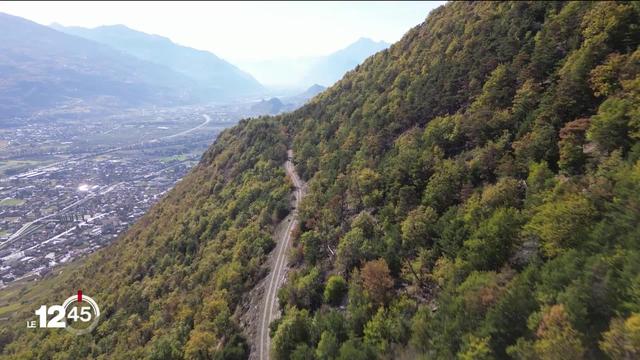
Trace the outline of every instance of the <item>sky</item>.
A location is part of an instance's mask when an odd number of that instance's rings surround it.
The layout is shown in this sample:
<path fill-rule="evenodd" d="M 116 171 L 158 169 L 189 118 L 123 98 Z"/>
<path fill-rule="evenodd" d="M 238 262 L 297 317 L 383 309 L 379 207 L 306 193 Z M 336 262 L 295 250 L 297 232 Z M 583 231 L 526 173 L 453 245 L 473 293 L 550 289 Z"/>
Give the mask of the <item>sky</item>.
<path fill-rule="evenodd" d="M 0 11 L 25 18 L 44 25 L 49 25 L 54 22 L 67 26 L 95 27 L 102 25 L 123 24 L 131 28 L 148 33 L 165 36 L 179 44 L 211 52 L 230 61 L 250 61 L 325 55 L 347 46 L 362 36 L 391 43 L 397 41 L 412 27 L 422 22 L 430 11 L 445 2 L 214 2 L 10 2 L 0 1 Z"/>

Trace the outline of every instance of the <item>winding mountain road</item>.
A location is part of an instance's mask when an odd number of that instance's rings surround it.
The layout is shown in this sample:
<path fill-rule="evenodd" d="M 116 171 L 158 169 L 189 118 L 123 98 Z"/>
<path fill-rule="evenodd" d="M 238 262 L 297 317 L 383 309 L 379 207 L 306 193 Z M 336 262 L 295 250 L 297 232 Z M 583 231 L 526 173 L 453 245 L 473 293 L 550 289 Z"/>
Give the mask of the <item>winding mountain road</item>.
<path fill-rule="evenodd" d="M 277 292 L 284 280 L 285 271 L 287 259 L 287 250 L 289 249 L 292 231 L 298 222 L 298 210 L 299 204 L 305 192 L 305 184 L 300 178 L 296 172 L 292 161 L 293 155 L 292 149 L 287 151 L 288 159 L 284 165 L 288 176 L 290 177 L 295 187 L 294 194 L 295 198 L 293 212 L 282 221 L 288 222 L 284 232 L 276 235 L 276 247 L 274 251 L 275 258 L 272 264 L 269 276 L 266 283 L 266 289 L 263 300 L 262 309 L 260 316 L 258 334 L 259 339 L 258 346 L 258 359 L 265 360 L 269 359 L 270 344 L 269 329 L 269 325 L 278 315 Z"/>

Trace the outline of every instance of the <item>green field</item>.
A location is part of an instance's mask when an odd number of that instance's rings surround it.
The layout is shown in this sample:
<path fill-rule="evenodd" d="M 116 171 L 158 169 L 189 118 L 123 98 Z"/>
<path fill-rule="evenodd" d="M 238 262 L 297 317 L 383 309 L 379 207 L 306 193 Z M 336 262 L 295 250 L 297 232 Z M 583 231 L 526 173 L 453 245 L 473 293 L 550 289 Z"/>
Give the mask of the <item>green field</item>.
<path fill-rule="evenodd" d="M 20 206 L 24 204 L 26 200 L 10 198 L 5 198 L 7 199 L 0 200 L 0 206 Z"/>
<path fill-rule="evenodd" d="M 0 175 L 10 175 L 24 171 L 33 168 L 46 165 L 55 161 L 55 159 L 50 159 L 48 160 L 13 160 L 3 161 L 0 165 Z"/>
<path fill-rule="evenodd" d="M 162 158 L 160 161 L 164 163 L 168 162 L 177 161 L 183 161 L 187 160 L 187 155 L 183 154 L 178 154 L 180 155 L 176 155 Z"/>

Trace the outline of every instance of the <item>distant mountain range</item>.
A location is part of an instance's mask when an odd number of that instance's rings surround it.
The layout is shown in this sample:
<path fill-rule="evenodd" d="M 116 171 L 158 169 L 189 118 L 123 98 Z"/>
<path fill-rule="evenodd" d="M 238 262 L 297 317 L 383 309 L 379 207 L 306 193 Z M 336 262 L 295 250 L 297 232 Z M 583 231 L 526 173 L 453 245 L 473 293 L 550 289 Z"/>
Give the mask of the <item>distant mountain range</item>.
<path fill-rule="evenodd" d="M 313 84 L 313 85 L 309 87 L 306 91 L 300 94 L 298 96 L 307 100 L 313 97 L 323 91 L 326 90 L 326 87 L 318 84 Z"/>
<path fill-rule="evenodd" d="M 285 108 L 285 104 L 278 98 L 275 97 L 268 100 L 263 100 L 251 106 L 251 112 L 256 114 L 263 115 L 274 115 L 279 113 Z"/>
<path fill-rule="evenodd" d="M 386 49 L 391 44 L 381 41 L 377 42 L 367 38 L 361 38 L 345 48 L 335 52 L 327 56 L 319 58 L 306 73 L 302 81 L 303 84 L 318 84 L 326 86 L 330 86 L 338 80 L 343 77 L 346 72 L 353 69 L 367 58 L 379 51 Z"/>
<path fill-rule="evenodd" d="M 276 97 L 271 98 L 268 100 L 264 99 L 252 105 L 249 112 L 254 116 L 267 115 L 275 115 L 283 112 L 292 111 L 298 108 L 308 102 L 312 98 L 326 89 L 327 88 L 317 84 L 316 83 L 303 92 L 292 96 L 288 96 L 280 98 Z"/>
<path fill-rule="evenodd" d="M 361 38 L 345 48 L 325 56 L 313 57 L 276 59 L 260 61 L 249 61 L 238 63 L 241 67 L 255 76 L 258 80 L 267 85 L 285 87 L 295 87 L 301 89 L 317 84 L 324 86 L 330 86 L 343 76 L 348 71 L 353 69 L 368 57 L 388 47 L 388 43 L 381 41 L 377 42 L 368 38 Z"/>
<path fill-rule="evenodd" d="M 169 106 L 211 101 L 224 101 L 253 98 L 267 94 L 267 90 L 251 75 L 211 53 L 179 45 L 164 37 L 136 31 L 123 25 L 103 26 L 91 29 L 78 27 L 66 27 L 56 24 L 46 27 L 22 18 L 0 13 L 0 117 L 24 116 L 52 108 L 67 109 L 70 113 L 85 106 L 124 107 L 155 105 Z M 304 93 L 295 93 L 282 99 L 283 106 L 267 109 L 266 113 L 275 113 L 297 107 L 354 68 L 370 55 L 387 47 L 387 43 L 362 38 L 349 46 L 327 56 L 279 62 L 267 62 L 252 68 L 255 73 L 264 73 L 285 82 L 293 78 L 297 89 L 309 89 Z"/>
<path fill-rule="evenodd" d="M 131 29 L 123 25 L 102 26 L 94 28 L 70 27 L 65 27 L 58 24 L 54 24 L 50 26 L 56 30 L 104 44 L 140 59 L 162 65 L 194 80 L 205 93 L 206 97 L 212 99 L 229 99 L 263 93 L 264 89 L 260 83 L 250 75 L 212 53 L 179 45 L 164 37 L 156 35 L 152 35 Z"/>
<path fill-rule="evenodd" d="M 78 105 L 85 101 L 122 105 L 160 104 L 167 105 L 188 103 L 198 100 L 198 95 L 195 90 L 198 85 L 194 80 L 165 66 L 143 60 L 101 44 L 74 36 L 69 35 L 18 17 L 0 13 L 0 116 L 8 117 L 27 114 L 55 106 L 74 104 Z"/>

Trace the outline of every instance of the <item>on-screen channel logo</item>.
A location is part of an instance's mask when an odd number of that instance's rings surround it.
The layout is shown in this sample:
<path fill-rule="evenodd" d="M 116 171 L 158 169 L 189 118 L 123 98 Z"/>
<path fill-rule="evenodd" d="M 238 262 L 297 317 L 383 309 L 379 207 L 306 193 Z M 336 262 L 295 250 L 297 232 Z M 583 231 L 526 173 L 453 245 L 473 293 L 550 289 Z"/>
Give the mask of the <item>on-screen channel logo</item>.
<path fill-rule="evenodd" d="M 83 295 L 82 290 L 78 290 L 77 295 L 71 296 L 64 301 L 61 305 L 42 305 L 34 311 L 37 320 L 31 320 L 27 321 L 27 328 L 47 328 L 58 329 L 63 328 L 75 335 L 81 335 L 89 333 L 96 327 L 100 316 L 100 309 L 96 302 L 89 296 Z"/>

